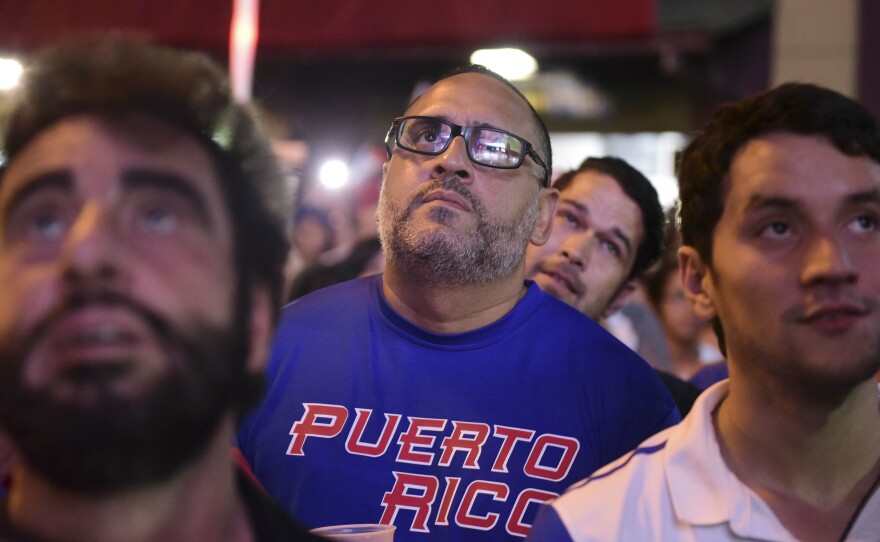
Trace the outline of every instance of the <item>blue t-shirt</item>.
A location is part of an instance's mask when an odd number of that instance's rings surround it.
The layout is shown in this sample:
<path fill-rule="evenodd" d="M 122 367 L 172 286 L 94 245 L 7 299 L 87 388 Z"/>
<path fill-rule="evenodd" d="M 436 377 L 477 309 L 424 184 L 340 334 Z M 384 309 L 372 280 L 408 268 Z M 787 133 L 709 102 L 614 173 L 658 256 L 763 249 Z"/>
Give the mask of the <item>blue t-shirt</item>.
<path fill-rule="evenodd" d="M 505 540 L 526 534 L 539 504 L 561 493 L 566 487 L 628 451 L 649 436 L 681 419 L 670 396 L 650 366 L 591 320 L 543 292 L 529 280 L 527 293 L 512 311 L 489 326 L 462 334 L 437 335 L 409 323 L 386 304 L 380 274 L 331 287 L 294 301 L 283 312 L 268 369 L 267 395 L 262 405 L 242 423 L 238 445 L 266 490 L 299 521 L 309 527 L 339 524 L 392 522 L 396 527 L 395 540 Z"/>

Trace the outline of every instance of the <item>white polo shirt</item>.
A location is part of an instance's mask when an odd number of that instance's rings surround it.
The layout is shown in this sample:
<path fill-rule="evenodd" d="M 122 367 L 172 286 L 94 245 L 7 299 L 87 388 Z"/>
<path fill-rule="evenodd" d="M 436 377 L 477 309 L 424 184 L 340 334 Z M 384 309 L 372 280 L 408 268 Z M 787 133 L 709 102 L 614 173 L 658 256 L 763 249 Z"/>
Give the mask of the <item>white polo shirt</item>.
<path fill-rule="evenodd" d="M 729 391 L 726 380 L 711 387 L 700 396 L 688 416 L 681 423 L 646 440 L 637 449 L 595 472 L 592 476 L 578 483 L 540 512 L 528 538 L 535 541 L 694 541 L 704 542 L 750 540 L 792 542 L 796 540 L 779 521 L 768 506 L 730 471 L 721 456 L 713 427 L 711 413 Z M 880 491 L 874 491 L 847 537 L 848 542 L 880 542 Z"/>

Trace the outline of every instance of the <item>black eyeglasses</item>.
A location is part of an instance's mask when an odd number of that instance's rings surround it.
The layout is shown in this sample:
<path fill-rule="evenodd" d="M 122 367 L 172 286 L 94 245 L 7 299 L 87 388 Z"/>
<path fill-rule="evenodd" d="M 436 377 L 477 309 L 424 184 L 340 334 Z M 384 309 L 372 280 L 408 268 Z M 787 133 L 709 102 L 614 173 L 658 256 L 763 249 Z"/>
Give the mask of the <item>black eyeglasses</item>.
<path fill-rule="evenodd" d="M 412 152 L 424 155 L 439 155 L 449 147 L 456 136 L 461 135 L 465 140 L 469 159 L 476 164 L 499 169 L 515 169 L 521 166 L 526 156 L 530 156 L 544 170 L 543 185 L 549 187 L 549 170 L 534 148 L 532 144 L 518 136 L 503 130 L 487 127 L 464 127 L 436 117 L 420 116 L 395 118 L 388 132 L 385 141 L 389 159 L 393 150 L 393 144 Z"/>

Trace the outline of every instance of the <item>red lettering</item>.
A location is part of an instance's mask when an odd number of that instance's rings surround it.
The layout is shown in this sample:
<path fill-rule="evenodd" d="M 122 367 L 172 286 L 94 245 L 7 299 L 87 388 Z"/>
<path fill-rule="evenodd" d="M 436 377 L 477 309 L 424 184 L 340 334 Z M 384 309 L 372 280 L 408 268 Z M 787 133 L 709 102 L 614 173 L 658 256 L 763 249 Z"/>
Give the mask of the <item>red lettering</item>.
<path fill-rule="evenodd" d="M 397 427 L 401 418 L 400 414 L 385 414 L 386 421 L 379 439 L 377 443 L 373 444 L 360 442 L 367 424 L 373 410 L 356 408 L 356 417 L 346 442 L 346 450 L 353 454 L 362 455 L 372 457 L 378 457 L 382 455 L 387 451 L 391 438 Z"/>
<path fill-rule="evenodd" d="M 440 525 L 449 525 L 448 518 L 452 503 L 461 479 L 457 477 L 446 477 L 446 490 L 442 499 L 439 507 L 435 524 Z"/>
<path fill-rule="evenodd" d="M 341 431 L 347 419 L 348 411 L 344 406 L 310 403 L 304 403 L 305 411 L 301 419 L 293 424 L 289 434 L 293 437 L 287 451 L 287 455 L 304 455 L 303 448 L 306 438 L 313 436 L 324 438 L 331 438 L 337 436 Z"/>
<path fill-rule="evenodd" d="M 530 503 L 542 503 L 547 502 L 559 496 L 555 493 L 530 488 L 522 491 L 518 496 L 506 525 L 506 530 L 510 535 L 526 537 L 532 525 L 522 522 Z"/>
<path fill-rule="evenodd" d="M 456 523 L 462 527 L 484 530 L 489 530 L 495 526 L 500 515 L 496 513 L 488 513 L 484 516 L 477 516 L 472 513 L 472 509 L 476 499 L 479 494 L 487 494 L 492 495 L 494 501 L 505 501 L 509 493 L 508 485 L 499 483 L 487 481 L 478 480 L 471 483 L 466 490 L 456 516 Z"/>
<path fill-rule="evenodd" d="M 397 457 L 397 461 L 408 463 L 430 465 L 434 457 L 434 453 L 415 451 L 414 448 L 419 447 L 424 447 L 429 448 L 433 446 L 436 438 L 435 436 L 422 435 L 421 430 L 436 431 L 441 431 L 445 426 L 447 420 L 439 419 L 408 417 L 410 425 L 406 432 L 401 434 L 398 439 L 398 443 L 400 447 Z"/>
<path fill-rule="evenodd" d="M 568 473 L 578 452 L 580 444 L 576 439 L 550 434 L 546 434 L 538 437 L 528 458 L 524 470 L 525 474 L 532 477 L 556 481 L 562 480 Z M 551 467 L 540 464 L 545 452 L 551 446 L 564 449 L 558 465 Z"/>
<path fill-rule="evenodd" d="M 488 424 L 453 421 L 453 430 L 451 435 L 443 440 L 441 444 L 443 452 L 439 461 L 439 466 L 450 466 L 452 458 L 456 451 L 463 451 L 467 453 L 463 466 L 464 468 L 479 469 L 478 461 L 482 447 L 488 437 L 489 431 Z"/>
<path fill-rule="evenodd" d="M 394 471 L 395 483 L 391 491 L 385 493 L 382 502 L 384 510 L 380 523 L 393 525 L 399 509 L 413 510 L 415 513 L 410 530 L 418 532 L 429 532 L 427 525 L 433 502 L 437 495 L 439 483 L 436 477 L 407 473 L 403 473 Z"/>
<path fill-rule="evenodd" d="M 534 435 L 535 431 L 503 426 L 495 426 L 494 432 L 494 436 L 501 437 L 503 441 L 495 462 L 492 467 L 492 471 L 506 473 L 508 472 L 507 464 L 515 444 L 519 440 L 530 441 Z"/>

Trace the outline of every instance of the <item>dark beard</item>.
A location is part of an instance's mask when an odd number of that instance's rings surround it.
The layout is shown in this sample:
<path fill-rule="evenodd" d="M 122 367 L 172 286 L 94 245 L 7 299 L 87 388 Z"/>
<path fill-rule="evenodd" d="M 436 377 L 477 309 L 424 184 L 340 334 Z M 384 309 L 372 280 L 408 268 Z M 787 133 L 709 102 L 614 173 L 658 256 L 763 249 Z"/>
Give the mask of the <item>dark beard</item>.
<path fill-rule="evenodd" d="M 245 382 L 254 378 L 245 374 L 244 361 L 248 349 L 246 308 L 249 300 L 238 297 L 232 322 L 225 330 L 198 325 L 181 332 L 147 308 L 124 296 L 103 293 L 71 298 L 24 340 L 0 349 L 0 422 L 28 465 L 59 488 L 96 495 L 105 495 L 129 488 L 154 484 L 166 480 L 200 455 L 216 432 L 220 422 L 242 399 Z M 88 304 L 116 305 L 130 310 L 149 324 L 168 356 L 164 373 L 134 397 L 118 397 L 105 385 L 126 370 L 124 364 L 101 367 L 80 367 L 64 377 L 94 389 L 94 400 L 59 402 L 48 389 L 27 389 L 23 380 L 23 365 L 30 348 L 53 322 L 67 312 Z"/>

